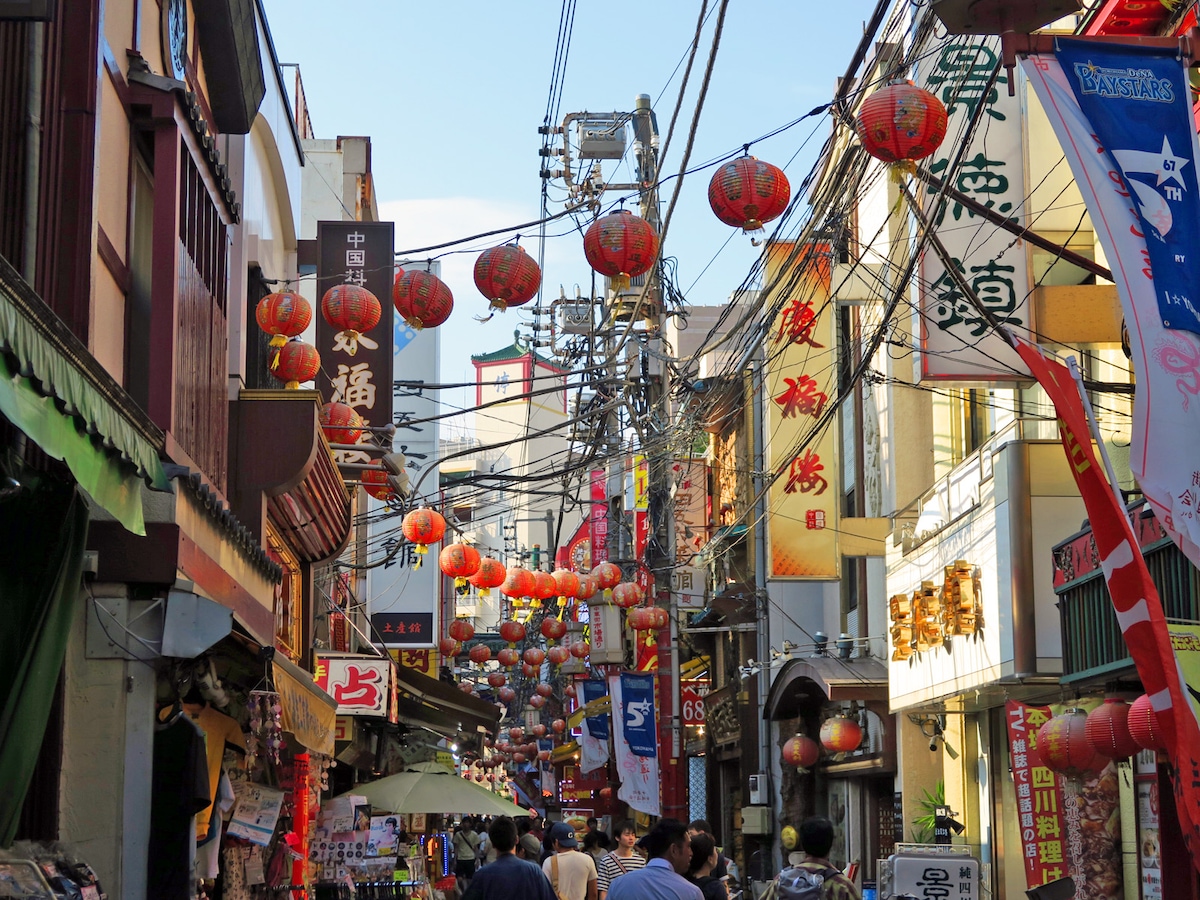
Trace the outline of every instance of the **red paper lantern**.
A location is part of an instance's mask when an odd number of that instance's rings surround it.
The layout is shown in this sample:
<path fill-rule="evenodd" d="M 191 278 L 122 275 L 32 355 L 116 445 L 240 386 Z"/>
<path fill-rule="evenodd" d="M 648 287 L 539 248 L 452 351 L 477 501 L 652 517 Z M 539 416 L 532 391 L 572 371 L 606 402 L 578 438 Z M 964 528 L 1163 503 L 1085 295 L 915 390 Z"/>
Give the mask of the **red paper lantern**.
<path fill-rule="evenodd" d="M 500 700 L 507 704 L 512 702 L 515 699 L 516 695 L 515 691 L 510 687 L 505 686 L 498 691 L 498 696 Z"/>
<path fill-rule="evenodd" d="M 502 623 L 499 627 L 498 631 L 502 639 L 511 644 L 515 644 L 523 640 L 526 637 L 527 631 L 525 624 L 510 620 Z"/>
<path fill-rule="evenodd" d="M 666 609 L 659 607 L 650 607 L 653 623 L 654 630 L 660 630 L 666 627 L 669 622 L 669 614 Z"/>
<path fill-rule="evenodd" d="M 1086 740 L 1087 714 L 1080 709 L 1072 708 L 1050 719 L 1039 728 L 1037 738 L 1037 754 L 1044 766 L 1070 778 L 1080 778 L 1090 772 L 1099 771 L 1109 760 L 1097 752 Z"/>
<path fill-rule="evenodd" d="M 614 586 L 612 593 L 613 602 L 620 607 L 628 609 L 641 603 L 644 599 L 644 591 L 636 583 L 624 582 Z"/>
<path fill-rule="evenodd" d="M 574 599 L 578 594 L 580 586 L 580 577 L 571 571 L 566 569 L 557 569 L 551 574 L 556 584 L 557 594 L 560 599 Z"/>
<path fill-rule="evenodd" d="M 570 652 L 575 658 L 582 659 L 586 657 L 590 654 L 590 643 L 585 641 L 578 641 L 571 644 L 570 648 Z"/>
<path fill-rule="evenodd" d="M 540 682 L 535 687 L 536 693 L 544 697 L 552 696 L 554 689 L 551 684 L 544 682 Z"/>
<path fill-rule="evenodd" d="M 613 789 L 608 786 L 599 789 L 599 795 L 602 799 L 606 800 L 610 800 L 613 795 Z"/>
<path fill-rule="evenodd" d="M 445 520 L 438 512 L 426 507 L 422 507 L 411 511 L 404 516 L 401 525 L 401 529 L 405 538 L 418 547 L 418 552 L 422 552 L 420 548 L 439 541 L 444 537 L 446 525 Z"/>
<path fill-rule="evenodd" d="M 286 344 L 288 338 L 297 337 L 305 331 L 311 322 L 312 310 L 308 300 L 298 293 L 287 291 L 282 291 L 269 294 L 259 301 L 256 307 L 256 321 L 261 330 L 271 336 L 270 346 L 278 348 Z"/>
<path fill-rule="evenodd" d="M 388 474 L 379 463 L 373 463 L 371 468 L 362 470 L 358 476 L 363 489 L 371 496 L 382 501 L 387 501 L 393 497 L 394 491 L 388 479 Z"/>
<path fill-rule="evenodd" d="M 1131 704 L 1127 720 L 1130 733 L 1134 741 L 1143 749 L 1159 751 L 1167 749 L 1165 735 L 1158 721 L 1157 714 L 1152 705 L 1149 696 L 1144 694 L 1139 697 Z"/>
<path fill-rule="evenodd" d="M 474 694 L 476 690 L 476 685 L 472 682 L 464 681 L 459 683 L 460 690 L 469 694 Z"/>
<path fill-rule="evenodd" d="M 446 545 L 439 554 L 438 561 L 440 570 L 444 575 L 454 578 L 455 587 L 461 590 L 466 587 L 468 578 L 478 572 L 481 561 L 481 556 L 475 548 L 463 543 L 456 542 Z"/>
<path fill-rule="evenodd" d="M 514 741 L 520 741 L 524 734 L 523 728 L 519 726 L 514 726 L 509 729 L 509 736 Z"/>
<path fill-rule="evenodd" d="M 559 718 L 552 721 L 551 726 L 550 725 L 552 731 L 557 734 L 561 734 L 566 730 L 567 724 L 564 719 Z"/>
<path fill-rule="evenodd" d="M 473 663 L 482 665 L 491 659 L 491 651 L 485 644 L 476 644 L 469 652 L 469 657 Z"/>
<path fill-rule="evenodd" d="M 525 663 L 531 666 L 539 666 L 543 664 L 546 658 L 546 654 L 544 650 L 536 647 L 532 647 L 525 650 L 523 656 Z"/>
<path fill-rule="evenodd" d="M 659 237 L 650 223 L 624 209 L 595 220 L 584 235 L 584 253 L 589 264 L 596 272 L 614 279 L 619 285 L 627 286 L 630 278 L 646 273 L 655 263 L 659 245 Z"/>
<path fill-rule="evenodd" d="M 500 588 L 502 594 L 511 599 L 515 599 L 532 597 L 535 586 L 534 574 L 528 570 L 520 567 L 515 566 L 508 569 L 506 577 Z"/>
<path fill-rule="evenodd" d="M 439 650 L 442 656 L 448 658 L 452 658 L 461 654 L 463 647 L 462 642 L 451 637 L 444 637 L 439 640 Z"/>
<path fill-rule="evenodd" d="M 863 732 L 861 725 L 855 720 L 841 716 L 835 716 L 827 719 L 821 725 L 819 736 L 821 745 L 827 750 L 833 752 L 849 752 L 858 748 L 862 742 Z"/>
<path fill-rule="evenodd" d="M 412 271 L 397 276 L 393 286 L 393 299 L 396 310 L 412 328 L 419 330 L 425 327 L 435 327 L 444 323 L 451 314 L 453 307 L 453 296 L 451 290 L 440 279 L 428 272 Z"/>
<path fill-rule="evenodd" d="M 563 637 L 567 631 L 567 624 L 555 618 L 547 617 L 542 620 L 540 627 L 541 634 L 549 640 L 556 641 Z"/>
<path fill-rule="evenodd" d="M 332 444 L 357 444 L 362 436 L 364 423 L 362 417 L 350 406 L 342 402 L 334 401 L 322 405 L 319 415 L 319 422 L 326 440 Z"/>
<path fill-rule="evenodd" d="M 820 749 L 816 741 L 802 734 L 797 734 L 786 742 L 782 751 L 782 760 L 784 764 L 797 767 L 801 769 L 809 769 L 815 764 L 819 757 Z"/>
<path fill-rule="evenodd" d="M 510 307 L 521 305 L 536 297 L 541 281 L 541 271 L 537 264 L 523 249 L 516 245 L 505 245 L 487 249 L 477 259 L 473 270 L 475 285 L 490 302 L 488 306 L 503 311 Z"/>
<path fill-rule="evenodd" d="M 506 579 L 506 570 L 503 564 L 490 557 L 482 557 L 479 569 L 475 575 L 468 577 L 468 583 L 478 590 L 480 597 L 489 597 L 491 588 L 499 587 Z"/>
<path fill-rule="evenodd" d="M 551 664 L 557 665 L 561 665 L 570 659 L 570 652 L 564 647 L 560 645 L 549 648 L 547 652 L 547 658 Z"/>
<path fill-rule="evenodd" d="M 544 601 L 556 596 L 558 592 L 557 584 L 555 578 L 549 573 L 538 571 L 533 572 L 534 583 L 532 596 L 538 600 Z"/>
<path fill-rule="evenodd" d="M 534 735 L 539 738 L 544 737 L 547 732 L 547 726 L 540 723 L 538 723 L 532 726 L 531 730 Z"/>
<path fill-rule="evenodd" d="M 528 705 L 535 709 L 541 709 L 544 705 L 546 701 L 546 697 L 536 694 L 529 698 Z"/>
<path fill-rule="evenodd" d="M 371 330 L 379 323 L 382 313 L 381 303 L 373 293 L 360 285 L 342 284 L 329 288 L 322 297 L 321 306 L 322 315 L 330 326 L 338 330 L 335 336 L 336 346 L 352 356 L 356 354 L 361 333 Z"/>
<path fill-rule="evenodd" d="M 647 631 L 653 629 L 655 620 L 653 613 L 653 609 L 648 607 L 638 607 L 629 610 L 627 617 L 627 622 L 630 628 L 636 631 Z"/>
<path fill-rule="evenodd" d="M 507 668 L 515 666 L 520 660 L 520 653 L 515 648 L 507 647 L 502 649 L 498 652 L 497 657 L 499 664 Z"/>
<path fill-rule="evenodd" d="M 549 750 L 541 750 L 537 752 L 537 757 L 539 761 L 549 761 L 551 754 Z"/>
<path fill-rule="evenodd" d="M 514 763 L 520 764 L 525 762 L 527 757 L 524 753 L 516 752 L 518 753 L 514 753 L 512 758 Z"/>
<path fill-rule="evenodd" d="M 299 389 L 301 383 L 311 381 L 320 370 L 320 356 L 315 347 L 300 340 L 290 340 L 272 354 L 270 366 L 270 374 L 278 380 L 285 382 L 285 389 L 294 390 Z"/>
<path fill-rule="evenodd" d="M 564 687 L 563 691 L 565 696 L 572 698 L 577 697 L 577 690 L 573 682 L 568 682 Z"/>
<path fill-rule="evenodd" d="M 493 672 L 488 675 L 487 679 L 490 686 L 497 688 L 504 686 L 507 680 L 505 675 L 500 672 Z"/>
<path fill-rule="evenodd" d="M 579 577 L 579 584 L 575 597 L 580 601 L 586 602 L 592 598 L 599 589 L 599 584 L 597 579 L 590 575 L 583 575 Z"/>
<path fill-rule="evenodd" d="M 465 619 L 456 619 L 448 626 L 448 633 L 450 637 L 458 641 L 463 642 L 471 640 L 474 636 L 475 631 L 473 625 Z"/>
<path fill-rule="evenodd" d="M 527 662 L 522 663 L 522 674 L 527 678 L 533 678 L 537 672 L 537 668 L 533 665 Z"/>
<path fill-rule="evenodd" d="M 1136 754 L 1140 748 L 1130 732 L 1129 723 L 1130 705 L 1120 698 L 1108 698 L 1102 704 L 1091 711 L 1087 716 L 1085 731 L 1085 740 L 1099 753 L 1112 759 L 1126 759 Z"/>
<path fill-rule="evenodd" d="M 747 155 L 719 167 L 710 180 L 708 195 L 710 206 L 719 220 L 728 225 L 742 228 L 746 233 L 761 231 L 765 222 L 775 219 L 785 211 L 790 199 L 790 184 L 782 169 Z"/>
<path fill-rule="evenodd" d="M 935 95 L 906 80 L 894 80 L 865 99 L 856 118 L 856 130 L 863 147 L 871 156 L 888 163 L 910 162 L 929 156 L 939 147 L 946 134 L 947 114 L 945 107 Z"/>
<path fill-rule="evenodd" d="M 614 563 L 608 562 L 598 564 L 590 573 L 596 579 L 600 588 L 604 590 L 610 590 L 616 586 L 621 580 L 623 574 L 619 566 Z"/>

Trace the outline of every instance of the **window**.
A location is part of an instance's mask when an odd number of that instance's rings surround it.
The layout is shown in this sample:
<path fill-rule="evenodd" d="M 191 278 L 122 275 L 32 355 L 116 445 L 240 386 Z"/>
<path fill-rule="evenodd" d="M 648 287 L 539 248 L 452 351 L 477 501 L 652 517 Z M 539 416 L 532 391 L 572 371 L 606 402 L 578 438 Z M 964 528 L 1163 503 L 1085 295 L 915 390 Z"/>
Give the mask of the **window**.
<path fill-rule="evenodd" d="M 294 662 L 299 662 L 302 650 L 303 620 L 303 606 L 301 572 L 298 560 L 282 541 L 272 525 L 268 522 L 267 537 L 267 552 L 270 558 L 283 569 L 282 581 L 274 587 L 274 597 L 275 641 L 277 649 L 283 652 Z"/>

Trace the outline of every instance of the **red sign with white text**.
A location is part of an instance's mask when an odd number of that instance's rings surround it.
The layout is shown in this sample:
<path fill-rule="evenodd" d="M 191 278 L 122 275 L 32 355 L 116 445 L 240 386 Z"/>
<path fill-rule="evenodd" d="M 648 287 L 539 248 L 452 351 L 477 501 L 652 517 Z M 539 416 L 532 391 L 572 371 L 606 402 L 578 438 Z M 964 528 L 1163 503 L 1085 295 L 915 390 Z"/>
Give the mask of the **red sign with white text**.
<path fill-rule="evenodd" d="M 392 664 L 390 659 L 365 656 L 322 656 L 318 658 L 313 680 L 338 703 L 336 714 L 384 717 L 388 716 L 389 698 L 392 688 Z"/>

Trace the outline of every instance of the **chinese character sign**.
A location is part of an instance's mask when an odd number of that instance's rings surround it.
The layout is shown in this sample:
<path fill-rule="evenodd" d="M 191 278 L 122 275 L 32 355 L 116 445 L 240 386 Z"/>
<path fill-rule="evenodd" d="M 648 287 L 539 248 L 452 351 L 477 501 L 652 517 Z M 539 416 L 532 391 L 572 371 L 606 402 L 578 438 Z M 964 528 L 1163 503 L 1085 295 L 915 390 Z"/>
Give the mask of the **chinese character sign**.
<path fill-rule="evenodd" d="M 1036 751 L 1038 728 L 1052 717 L 1049 708 L 1030 706 L 1010 699 L 1006 704 L 1011 768 L 1015 787 L 1017 812 L 1026 877 L 1027 887 L 1036 887 L 1071 875 L 1066 859 L 1066 832 L 1062 814 L 1063 800 L 1054 772 L 1040 764 Z"/>
<path fill-rule="evenodd" d="M 983 895 L 981 889 L 981 869 L 979 860 L 971 856 L 897 853 L 890 858 L 891 863 L 893 896 L 905 895 L 923 900 L 979 900 Z"/>
<path fill-rule="evenodd" d="M 948 172 L 950 160 L 960 152 L 960 142 L 948 139 L 927 161 L 929 172 L 949 182 L 949 186 L 996 213 L 1017 221 L 1022 217 L 1025 191 L 1020 96 L 1009 97 L 1008 75 L 1003 68 L 990 88 L 990 76 L 999 62 L 999 38 L 961 36 L 942 44 L 937 52 L 921 63 L 921 84 L 940 98 L 948 110 L 948 134 L 962 134 L 975 113 L 982 118 L 956 172 Z M 1028 376 L 1025 367 L 1000 334 L 993 332 L 938 256 L 928 249 L 921 259 L 921 378 L 987 382 Z M 1026 335 L 1032 327 L 1024 244 L 952 198 L 935 208 L 940 192 L 926 186 L 922 198 L 927 212 L 958 273 L 993 316 L 1013 331 Z"/>
<path fill-rule="evenodd" d="M 766 284 L 777 282 L 786 295 L 774 298 L 779 310 L 769 332 L 765 393 L 768 470 L 779 474 L 769 491 L 768 559 L 772 578 L 837 579 L 838 575 L 837 521 L 839 496 L 836 428 L 822 420 L 836 396 L 836 317 L 829 298 L 830 248 L 823 245 L 798 245 L 781 243 L 767 249 Z"/>
<path fill-rule="evenodd" d="M 337 702 L 336 714 L 384 717 L 388 715 L 388 704 L 392 683 L 392 663 L 390 659 L 362 655 L 318 656 L 314 681 Z"/>
<path fill-rule="evenodd" d="M 380 642 L 387 646 L 415 645 L 423 647 L 431 643 L 434 626 L 434 617 L 432 613 L 389 613 L 372 613 L 371 622 L 374 632 L 372 636 L 375 642 Z"/>

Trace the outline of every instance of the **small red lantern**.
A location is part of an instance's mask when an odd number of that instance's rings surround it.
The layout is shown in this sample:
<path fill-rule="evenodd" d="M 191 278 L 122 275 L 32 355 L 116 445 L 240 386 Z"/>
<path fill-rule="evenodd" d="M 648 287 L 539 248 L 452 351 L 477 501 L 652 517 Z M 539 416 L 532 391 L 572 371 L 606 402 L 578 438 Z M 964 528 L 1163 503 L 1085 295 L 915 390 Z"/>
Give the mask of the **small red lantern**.
<path fill-rule="evenodd" d="M 462 651 L 463 647 L 462 642 L 451 637 L 444 637 L 439 640 L 439 650 L 442 656 L 448 658 L 457 657 Z"/>
<path fill-rule="evenodd" d="M 599 790 L 599 795 L 602 799 L 606 800 L 610 800 L 613 795 L 613 790 L 610 786 L 606 786 Z"/>
<path fill-rule="evenodd" d="M 597 579 L 590 575 L 583 575 L 579 577 L 579 584 L 575 597 L 580 601 L 586 602 L 592 598 L 599 589 L 599 584 Z"/>
<path fill-rule="evenodd" d="M 612 279 L 620 286 L 628 286 L 630 278 L 646 273 L 655 264 L 660 240 L 650 223 L 626 210 L 621 210 L 595 220 L 584 235 L 584 253 L 589 264 L 595 271 Z"/>
<path fill-rule="evenodd" d="M 540 628 L 541 633 L 547 640 L 556 641 L 560 639 L 566 634 L 567 630 L 566 623 L 555 618 L 547 617 L 542 620 Z"/>
<path fill-rule="evenodd" d="M 544 737 L 547 732 L 547 726 L 540 723 L 538 723 L 532 726 L 531 730 L 534 735 L 539 738 Z"/>
<path fill-rule="evenodd" d="M 301 383 L 311 381 L 320 370 L 320 356 L 315 347 L 300 340 L 290 340 L 271 355 L 270 372 L 276 379 L 285 382 L 285 389 L 292 390 L 299 389 Z"/>
<path fill-rule="evenodd" d="M 1039 728 L 1037 738 L 1037 754 L 1044 766 L 1069 778 L 1081 778 L 1088 773 L 1102 769 L 1109 762 L 1091 746 L 1086 739 L 1087 714 L 1080 709 L 1072 708 L 1050 719 Z"/>
<path fill-rule="evenodd" d="M 544 650 L 536 647 L 532 647 L 525 650 L 523 656 L 525 663 L 531 666 L 539 666 L 543 664 L 546 658 L 546 654 Z"/>
<path fill-rule="evenodd" d="M 493 672 L 488 675 L 487 679 L 490 686 L 494 688 L 499 688 L 505 685 L 507 678 L 502 672 Z"/>
<path fill-rule="evenodd" d="M 525 661 L 522 665 L 522 674 L 527 678 L 531 678 L 535 676 L 537 672 L 537 667 Z"/>
<path fill-rule="evenodd" d="M 570 653 L 565 647 L 558 645 L 549 648 L 547 652 L 547 658 L 552 665 L 561 665 L 570 659 Z"/>
<path fill-rule="evenodd" d="M 510 687 L 505 686 L 498 691 L 498 696 L 501 701 L 505 703 L 510 703 L 515 699 L 516 695 L 515 691 Z"/>
<path fill-rule="evenodd" d="M 826 719 L 821 726 L 819 736 L 821 745 L 830 752 L 849 752 L 855 750 L 861 745 L 863 734 L 862 726 L 855 720 L 842 716 L 836 716 Z"/>
<path fill-rule="evenodd" d="M 321 305 L 322 315 L 330 326 L 338 330 L 335 336 L 335 348 L 342 349 L 351 356 L 356 355 L 361 334 L 372 329 L 379 323 L 382 313 L 380 301 L 373 293 L 360 285 L 342 284 L 329 288 L 322 297 Z"/>
<path fill-rule="evenodd" d="M 782 169 L 748 155 L 720 166 L 709 181 L 708 196 L 710 206 L 719 220 L 728 225 L 742 228 L 745 233 L 762 231 L 764 224 L 776 218 L 784 212 L 790 199 L 790 184 Z"/>
<path fill-rule="evenodd" d="M 537 759 L 540 761 L 549 761 L 551 754 L 549 750 L 540 750 L 537 754 Z"/>
<path fill-rule="evenodd" d="M 502 649 L 498 652 L 497 657 L 499 664 L 507 668 L 515 666 L 520 660 L 520 653 L 515 648 L 507 647 Z"/>
<path fill-rule="evenodd" d="M 1138 746 L 1144 749 L 1158 751 L 1167 749 L 1165 735 L 1158 721 L 1157 714 L 1152 705 L 1149 696 L 1144 694 L 1139 697 L 1131 704 L 1127 720 L 1131 736 Z"/>
<path fill-rule="evenodd" d="M 511 645 L 518 643 L 526 637 L 527 631 L 526 626 L 519 622 L 510 620 L 502 623 L 499 627 L 498 631 L 501 637 Z"/>
<path fill-rule="evenodd" d="M 412 271 L 397 276 L 393 286 L 393 299 L 396 310 L 412 328 L 419 330 L 425 327 L 435 327 L 444 323 L 451 314 L 453 307 L 453 296 L 451 290 L 440 279 L 428 272 Z"/>
<path fill-rule="evenodd" d="M 382 501 L 386 501 L 392 498 L 394 491 L 388 479 L 388 473 L 376 462 L 371 468 L 362 470 L 359 476 L 360 483 L 365 491 L 371 496 Z"/>
<path fill-rule="evenodd" d="M 561 734 L 566 730 L 567 724 L 564 719 L 559 718 L 554 720 L 553 720 L 550 727 L 553 732 L 557 734 Z"/>
<path fill-rule="evenodd" d="M 546 701 L 546 697 L 536 694 L 530 697 L 528 703 L 529 706 L 535 709 L 541 709 L 544 705 Z"/>
<path fill-rule="evenodd" d="M 535 687 L 536 693 L 544 697 L 548 697 L 553 695 L 554 689 L 551 684 L 544 682 L 539 682 Z"/>
<path fill-rule="evenodd" d="M 491 588 L 499 587 L 506 579 L 506 570 L 503 564 L 490 557 L 483 557 L 480 562 L 480 567 L 476 574 L 468 577 L 468 583 L 477 588 L 480 597 L 489 597 Z"/>
<path fill-rule="evenodd" d="M 1091 711 L 1087 716 L 1085 731 L 1085 740 L 1099 753 L 1112 759 L 1126 759 L 1139 752 L 1140 747 L 1131 734 L 1128 721 L 1131 706 L 1120 698 L 1108 698 L 1102 704 Z"/>
<path fill-rule="evenodd" d="M 580 577 L 571 571 L 566 569 L 557 569 L 551 574 L 556 584 L 556 592 L 561 603 L 566 600 L 576 598 L 580 587 Z"/>
<path fill-rule="evenodd" d="M 468 577 L 477 573 L 481 562 L 481 556 L 475 548 L 463 543 L 456 542 L 445 546 L 439 554 L 438 560 L 440 569 L 444 575 L 454 578 L 455 588 L 461 590 L 466 589 Z"/>
<path fill-rule="evenodd" d="M 621 580 L 623 574 L 619 566 L 614 563 L 608 562 L 598 564 L 592 571 L 591 574 L 596 579 L 600 588 L 606 591 L 613 589 Z"/>
<path fill-rule="evenodd" d="M 284 346 L 289 338 L 296 337 L 303 333 L 311 323 L 312 311 L 308 300 L 301 295 L 291 291 L 282 291 L 269 294 L 259 301 L 256 307 L 256 321 L 261 330 L 271 336 L 270 346 L 276 348 Z"/>
<path fill-rule="evenodd" d="M 669 614 L 665 608 L 655 606 L 650 608 L 652 616 L 653 626 L 654 630 L 660 630 L 666 628 L 669 622 Z"/>
<path fill-rule="evenodd" d="M 524 729 L 519 726 L 514 726 L 509 729 L 509 736 L 514 741 L 520 741 L 524 734 Z"/>
<path fill-rule="evenodd" d="M 575 658 L 582 659 L 589 655 L 591 650 L 590 643 L 585 641 L 578 641 L 571 644 L 570 648 L 570 652 Z"/>
<path fill-rule="evenodd" d="M 491 651 L 485 644 L 476 644 L 469 650 L 469 657 L 473 663 L 482 665 L 491 659 Z"/>
<path fill-rule="evenodd" d="M 899 79 L 874 92 L 863 101 L 856 119 L 856 131 L 865 150 L 872 156 L 886 163 L 908 163 L 928 156 L 937 150 L 945 136 L 947 127 L 947 111 L 939 99 L 932 93 L 916 86 L 910 81 Z"/>
<path fill-rule="evenodd" d="M 443 538 L 446 526 L 445 519 L 437 512 L 425 506 L 406 513 L 401 523 L 401 530 L 405 538 L 415 546 L 417 558 L 414 568 L 420 568 L 421 559 L 428 551 L 428 545 L 439 541 Z"/>
<path fill-rule="evenodd" d="M 468 694 L 475 694 L 476 690 L 476 685 L 472 682 L 464 681 L 459 683 L 460 690 Z"/>
<path fill-rule="evenodd" d="M 811 768 L 819 758 L 820 749 L 817 742 L 806 736 L 798 733 L 786 742 L 782 751 L 782 761 L 786 764 L 804 770 Z"/>
<path fill-rule="evenodd" d="M 654 628 L 654 620 L 653 609 L 648 607 L 638 607 L 629 610 L 627 617 L 627 622 L 630 628 L 636 631 L 647 631 Z"/>
<path fill-rule="evenodd" d="M 506 578 L 500 588 L 502 594 L 511 599 L 532 598 L 535 587 L 535 581 L 534 574 L 528 570 L 515 565 L 507 570 Z"/>
<path fill-rule="evenodd" d="M 638 605 L 644 600 L 644 591 L 636 583 L 626 582 L 617 585 L 613 588 L 612 595 L 613 602 L 620 607 L 628 609 Z"/>
<path fill-rule="evenodd" d="M 564 687 L 563 691 L 565 696 L 572 698 L 577 697 L 577 690 L 573 682 L 568 682 Z"/>
<path fill-rule="evenodd" d="M 532 596 L 539 601 L 545 601 L 555 596 L 558 592 L 557 584 L 555 578 L 549 573 L 538 571 L 533 572 L 534 583 Z"/>
<path fill-rule="evenodd" d="M 334 401 L 322 405 L 319 415 L 319 422 L 326 440 L 331 444 L 357 444 L 362 436 L 364 424 L 362 417 L 350 406 L 342 402 Z"/>
<path fill-rule="evenodd" d="M 527 757 L 524 753 L 516 752 L 518 753 L 514 753 L 512 759 L 514 763 L 520 764 L 525 762 Z"/>
<path fill-rule="evenodd" d="M 515 244 L 493 247 L 483 252 L 476 261 L 473 272 L 475 284 L 480 291 L 490 302 L 490 307 L 501 311 L 526 303 L 536 296 L 541 282 L 541 271 L 537 264 L 522 248 Z"/>
<path fill-rule="evenodd" d="M 463 642 L 471 640 L 474 636 L 475 631 L 473 625 L 465 619 L 456 619 L 448 626 L 448 633 L 450 637 L 458 641 Z"/>

